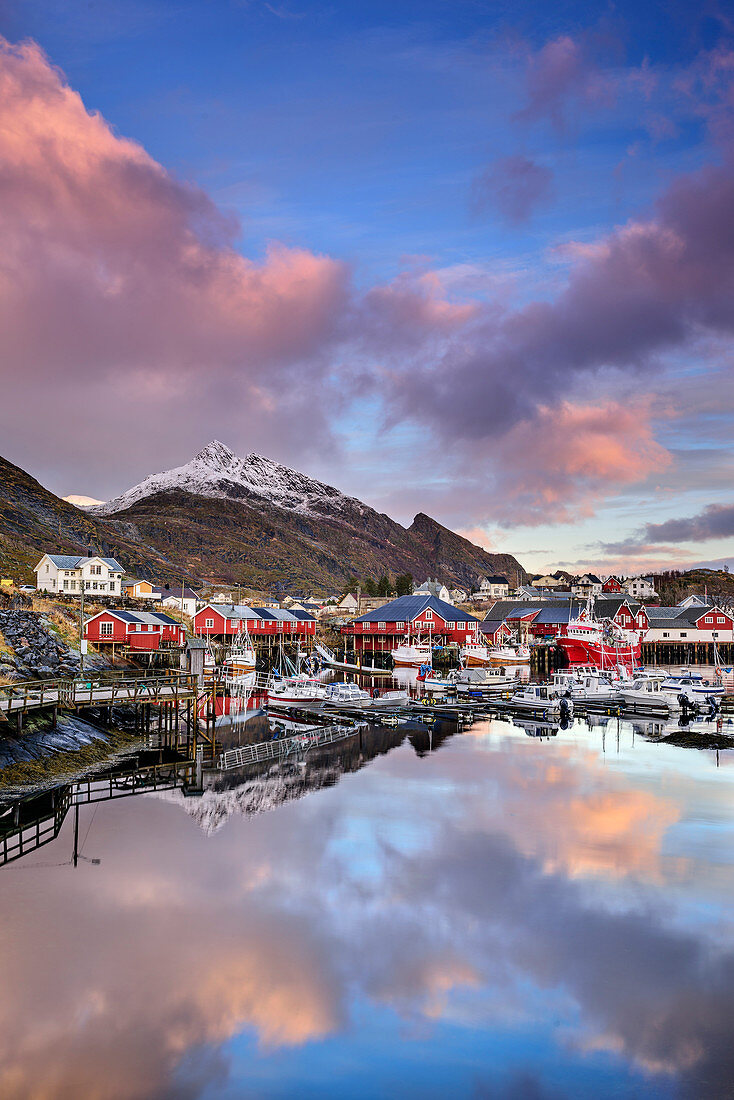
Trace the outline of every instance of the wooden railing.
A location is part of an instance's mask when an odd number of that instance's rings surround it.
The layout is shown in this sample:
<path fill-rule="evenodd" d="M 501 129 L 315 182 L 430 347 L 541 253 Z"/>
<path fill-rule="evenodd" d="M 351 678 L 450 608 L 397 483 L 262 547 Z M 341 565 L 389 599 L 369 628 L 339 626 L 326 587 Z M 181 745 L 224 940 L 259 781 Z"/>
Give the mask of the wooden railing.
<path fill-rule="evenodd" d="M 39 680 L 0 686 L 0 714 L 5 715 L 16 712 L 57 705 L 69 709 L 86 706 L 138 705 L 144 703 L 153 703 L 190 700 L 195 699 L 197 691 L 196 677 L 184 672 L 175 672 L 170 674 L 144 677 L 97 676 L 80 679 Z"/>

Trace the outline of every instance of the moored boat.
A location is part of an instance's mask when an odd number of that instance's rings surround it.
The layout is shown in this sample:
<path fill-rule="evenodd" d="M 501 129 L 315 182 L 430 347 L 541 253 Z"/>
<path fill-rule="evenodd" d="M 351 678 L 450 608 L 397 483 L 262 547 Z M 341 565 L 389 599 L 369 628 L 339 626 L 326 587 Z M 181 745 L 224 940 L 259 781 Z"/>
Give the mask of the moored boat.
<path fill-rule="evenodd" d="M 494 666 L 523 665 L 530 663 L 531 654 L 529 646 L 523 643 L 513 644 L 505 643 L 500 645 L 495 646 L 489 651 L 490 663 Z"/>
<path fill-rule="evenodd" d="M 602 670 L 614 669 L 621 666 L 631 670 L 639 663 L 641 652 L 641 637 L 636 631 L 625 630 L 612 620 L 596 620 L 593 616 L 593 600 L 589 599 L 586 607 L 576 619 L 570 620 L 565 632 L 556 634 L 555 644 L 565 655 L 570 665 L 591 665 Z"/>
<path fill-rule="evenodd" d="M 418 639 L 412 642 L 407 637 L 405 641 L 391 651 L 391 656 L 396 667 L 413 667 L 417 668 L 424 664 L 430 665 L 432 661 L 432 647 L 430 642 L 422 642 Z"/>
<path fill-rule="evenodd" d="M 491 663 L 491 656 L 490 649 L 484 644 L 477 642 L 468 642 L 461 648 L 460 655 L 463 665 L 468 668 L 475 667 L 488 667 Z"/>
<path fill-rule="evenodd" d="M 562 717 L 567 717 L 573 714 L 573 702 L 570 696 L 565 695 L 560 696 L 548 685 L 528 685 L 521 690 L 516 692 L 511 696 L 510 704 L 513 709 L 528 711 L 535 714 L 552 715 Z"/>

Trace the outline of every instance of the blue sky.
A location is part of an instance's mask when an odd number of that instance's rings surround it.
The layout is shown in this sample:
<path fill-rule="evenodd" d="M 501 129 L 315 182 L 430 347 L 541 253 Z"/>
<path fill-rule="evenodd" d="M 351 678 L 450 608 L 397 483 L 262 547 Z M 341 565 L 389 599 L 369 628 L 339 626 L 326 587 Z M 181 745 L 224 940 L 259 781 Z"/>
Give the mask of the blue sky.
<path fill-rule="evenodd" d="M 106 225 L 135 220 L 136 203 L 108 173 L 118 153 L 107 149 L 73 215 L 62 199 L 65 141 L 85 143 L 84 164 L 97 157 L 98 138 L 77 100 L 45 114 L 55 157 L 40 154 L 46 135 L 33 132 L 38 162 L 17 159 L 17 193 L 40 173 L 47 175 L 51 209 L 45 252 L 26 204 L 7 215 L 7 232 L 33 253 L 26 265 L 38 282 L 12 313 L 38 317 L 38 302 L 61 301 L 73 266 L 75 338 L 60 330 L 40 350 L 30 329 L 18 331 L 16 358 L 7 368 L 22 399 L 36 393 L 50 420 L 62 400 L 73 424 L 80 395 L 95 416 L 138 416 L 116 387 L 144 378 L 149 405 L 162 398 L 174 421 L 161 432 L 159 415 L 142 421 L 134 453 L 120 444 L 100 462 L 94 432 L 81 456 L 54 444 L 41 454 L 21 417 L 2 422 L 8 458 L 23 464 L 56 491 L 107 497 L 154 469 L 179 464 L 215 435 L 242 453 L 252 448 L 325 478 L 407 522 L 419 509 L 498 548 L 516 550 L 529 569 L 571 562 L 632 571 L 658 564 L 727 558 L 734 529 L 672 545 L 649 540 L 645 526 L 730 505 L 732 420 L 731 317 L 709 306 L 717 269 L 730 276 L 732 256 L 721 247 L 705 288 L 670 242 L 674 233 L 687 245 L 700 239 L 694 200 L 671 212 L 682 182 L 700 180 L 695 201 L 704 205 L 712 168 L 729 180 L 731 136 L 722 122 L 731 93 L 731 25 L 726 7 L 713 4 L 463 3 L 160 2 L 57 4 L 8 0 L 0 9 L 0 27 L 18 94 L 16 120 L 29 104 L 31 55 L 17 56 L 18 43 L 33 42 L 43 51 L 48 95 L 67 85 L 120 143 L 131 138 L 166 175 L 168 191 L 149 212 L 151 228 L 185 205 L 183 229 L 149 258 L 106 238 Z M 165 264 L 189 233 L 218 265 L 234 252 L 252 261 L 294 327 L 285 350 L 268 327 L 282 330 L 284 321 L 242 317 L 263 307 L 249 282 L 238 314 L 242 324 L 221 347 L 228 320 L 213 310 L 173 347 L 176 316 L 186 316 L 191 280 L 181 289 Z M 157 315 L 173 319 L 151 335 L 133 300 L 123 301 L 105 331 L 96 299 L 100 268 L 129 284 L 139 275 L 167 295 Z M 629 342 L 594 336 L 593 309 L 603 309 L 606 282 L 610 285 L 609 329 L 634 333 Z M 634 242 L 638 227 L 657 254 L 654 293 L 648 294 L 645 253 Z M 615 304 L 628 279 L 605 254 L 612 241 L 632 273 L 630 300 Z M 270 257 L 275 246 L 292 255 L 286 295 Z M 106 218 L 84 226 L 84 209 L 110 195 Z M 116 334 L 133 326 L 139 337 L 134 348 L 115 347 Z M 181 184 L 198 188 L 194 210 L 175 188 Z M 555 315 L 537 325 L 543 305 Z"/>

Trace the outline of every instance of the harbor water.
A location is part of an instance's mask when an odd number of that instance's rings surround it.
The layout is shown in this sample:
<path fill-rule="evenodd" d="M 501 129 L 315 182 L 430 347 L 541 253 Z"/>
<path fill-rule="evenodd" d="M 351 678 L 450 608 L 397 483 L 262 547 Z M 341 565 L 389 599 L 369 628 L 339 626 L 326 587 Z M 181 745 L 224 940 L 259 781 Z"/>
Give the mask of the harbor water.
<path fill-rule="evenodd" d="M 0 1096 L 228 1099 L 242 1096 L 721 1097 L 733 1095 L 734 941 L 734 753 L 676 747 L 660 741 L 660 726 L 601 718 L 559 727 L 488 718 L 467 727 L 366 728 L 360 736 L 306 758 L 208 778 L 201 794 L 151 790 L 67 813 L 55 840 L 0 869 L 1 984 Z"/>

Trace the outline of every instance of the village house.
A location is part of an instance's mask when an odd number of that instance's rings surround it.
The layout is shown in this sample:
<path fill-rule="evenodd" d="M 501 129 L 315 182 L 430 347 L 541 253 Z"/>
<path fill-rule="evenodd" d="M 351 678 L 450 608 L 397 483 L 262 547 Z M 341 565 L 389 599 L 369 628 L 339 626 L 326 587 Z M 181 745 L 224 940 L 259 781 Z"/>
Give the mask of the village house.
<path fill-rule="evenodd" d="M 604 594 L 615 595 L 623 593 L 623 588 L 621 582 L 613 575 L 609 575 L 604 581 L 602 587 L 602 593 Z"/>
<path fill-rule="evenodd" d="M 653 598 L 657 595 L 651 578 L 631 578 L 624 583 L 624 589 L 632 598 L 640 600 Z"/>
<path fill-rule="evenodd" d="M 450 599 L 448 602 L 455 604 L 453 605 L 466 603 L 468 601 L 469 595 L 467 591 L 461 588 L 453 588 L 450 592 Z"/>
<path fill-rule="evenodd" d="M 124 610 L 107 609 L 85 620 L 83 637 L 98 648 L 109 646 L 127 647 L 136 651 L 154 651 L 164 648 L 180 648 L 186 645 L 186 630 L 181 624 L 164 613 L 158 612 L 140 612 Z"/>
<path fill-rule="evenodd" d="M 646 610 L 649 622 L 649 628 L 644 640 L 652 642 L 734 642 L 734 619 L 731 613 L 716 606 L 691 606 L 686 608 L 649 606 Z"/>
<path fill-rule="evenodd" d="M 162 606 L 176 609 L 192 619 L 199 603 L 199 597 L 197 593 L 188 587 L 183 588 L 179 587 L 157 588 Z"/>
<path fill-rule="evenodd" d="M 448 588 L 439 581 L 429 578 L 419 586 L 414 587 L 413 591 L 413 595 L 431 595 L 444 602 L 451 603 L 451 594 Z"/>
<path fill-rule="evenodd" d="M 339 612 L 349 615 L 357 614 L 359 610 L 359 604 L 357 596 L 351 593 L 347 593 L 342 597 L 337 606 Z"/>
<path fill-rule="evenodd" d="M 534 588 L 538 589 L 547 588 L 545 589 L 562 588 L 568 583 L 564 578 L 559 578 L 552 575 L 542 575 L 544 576 L 535 577 L 532 583 Z"/>
<path fill-rule="evenodd" d="M 599 577 L 593 574 L 584 574 L 571 585 L 571 591 L 572 595 L 578 598 L 587 598 L 591 596 L 595 597 L 601 595 L 603 586 Z"/>
<path fill-rule="evenodd" d="M 413 639 L 417 637 L 428 638 L 443 644 L 453 643 L 459 645 L 476 641 L 479 623 L 476 618 L 431 595 L 406 595 L 393 600 L 381 607 L 370 611 L 341 628 L 342 634 L 351 637 L 354 650 L 358 652 L 388 652 L 398 645 L 408 636 Z"/>
<path fill-rule="evenodd" d="M 246 605 L 217 605 L 210 603 L 197 611 L 193 617 L 193 627 L 196 635 L 223 640 L 233 637 L 245 628 L 253 638 L 282 638 L 295 640 L 302 637 L 312 637 L 316 630 L 316 620 L 306 612 L 291 612 L 280 608 L 250 607 Z"/>
<path fill-rule="evenodd" d="M 122 579 L 126 570 L 113 558 L 90 555 L 66 555 L 44 554 L 34 570 L 37 578 L 36 590 L 57 594 L 80 595 L 82 590 L 106 597 L 111 596 L 120 596 L 122 592 Z"/>
<path fill-rule="evenodd" d="M 140 580 L 132 578 L 128 578 L 122 580 L 122 594 L 126 597 L 132 599 L 145 599 L 153 601 L 157 601 L 161 599 L 160 589 L 147 580 Z"/>
<path fill-rule="evenodd" d="M 482 579 L 478 589 L 473 594 L 473 599 L 483 601 L 493 599 L 502 599 L 508 596 L 510 588 L 507 578 L 503 575 L 491 575 Z"/>

